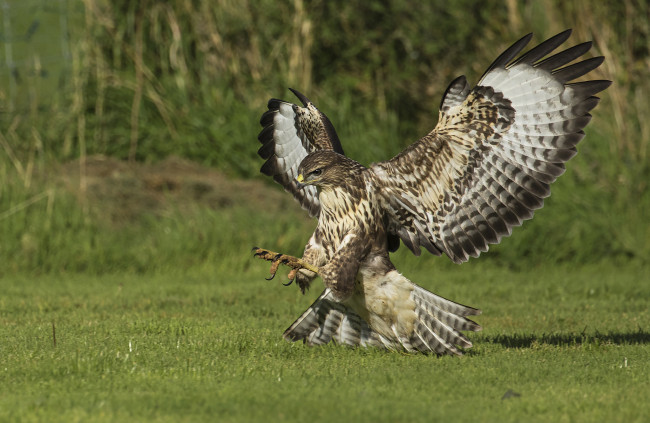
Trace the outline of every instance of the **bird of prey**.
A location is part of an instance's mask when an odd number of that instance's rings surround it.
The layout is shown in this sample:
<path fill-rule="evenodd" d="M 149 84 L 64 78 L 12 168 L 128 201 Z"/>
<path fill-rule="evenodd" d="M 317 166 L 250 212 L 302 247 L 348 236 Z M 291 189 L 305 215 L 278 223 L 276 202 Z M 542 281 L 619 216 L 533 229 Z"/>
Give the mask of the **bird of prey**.
<path fill-rule="evenodd" d="M 257 247 L 254 256 L 270 261 L 272 277 L 280 264 L 290 266 L 289 282 L 295 279 L 303 292 L 317 275 L 325 285 L 324 293 L 284 332 L 285 339 L 315 345 L 333 342 L 354 346 L 368 346 L 413 352 L 459 355 L 473 344 L 461 331 L 476 331 L 482 328 L 467 317 L 480 314 L 479 310 L 450 301 L 417 285 L 398 272 L 388 256 L 402 243 L 418 256 L 422 247 L 435 255 L 445 254 L 457 264 L 486 251 L 539 209 L 550 192 L 550 185 L 565 171 L 565 163 L 576 154 L 576 145 L 585 135 L 582 130 L 592 118 L 588 112 L 600 101 L 594 95 L 611 85 L 605 80 L 571 82 L 597 68 L 605 58 L 595 57 L 568 65 L 591 49 L 589 41 L 548 56 L 571 36 L 567 29 L 516 58 L 532 38 L 530 33 L 512 45 L 491 64 L 473 89 L 463 75 L 451 82 L 442 99 L 436 128 L 390 160 L 365 166 L 345 156 L 331 121 L 304 95 L 291 89 L 303 106 L 271 98 L 261 119 L 260 148 L 258 152 L 265 162 L 260 170 L 283 186 L 319 222 L 300 259 Z"/>

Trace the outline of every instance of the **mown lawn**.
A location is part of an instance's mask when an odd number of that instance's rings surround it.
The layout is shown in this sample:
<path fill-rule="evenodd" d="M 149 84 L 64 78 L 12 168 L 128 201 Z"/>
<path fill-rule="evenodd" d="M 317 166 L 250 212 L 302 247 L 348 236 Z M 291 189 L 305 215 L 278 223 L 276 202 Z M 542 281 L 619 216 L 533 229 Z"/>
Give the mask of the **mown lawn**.
<path fill-rule="evenodd" d="M 459 266 L 435 266 L 440 260 L 431 259 L 430 272 L 402 266 L 407 276 L 442 295 L 484 310 L 477 320 L 485 330 L 470 335 L 475 347 L 462 358 L 426 356 L 329 346 L 315 349 L 283 341 L 281 333 L 318 293 L 316 288 L 303 298 L 295 286 L 283 288 L 278 280 L 265 282 L 266 263 L 256 262 L 244 273 L 220 274 L 206 267 L 184 274 L 86 276 L 82 274 L 47 276 L 14 275 L 0 280 L 0 421 L 338 421 L 644 421 L 650 414 L 650 279 L 647 267 L 605 264 L 577 268 L 544 266 L 524 271 L 512 271 L 481 262 Z"/>

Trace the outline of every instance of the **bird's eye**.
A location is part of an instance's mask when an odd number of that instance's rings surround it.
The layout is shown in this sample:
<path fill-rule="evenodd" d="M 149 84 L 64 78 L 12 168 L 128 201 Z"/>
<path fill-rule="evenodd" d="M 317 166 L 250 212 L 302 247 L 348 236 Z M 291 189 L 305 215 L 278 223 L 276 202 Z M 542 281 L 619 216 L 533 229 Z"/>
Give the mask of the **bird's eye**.
<path fill-rule="evenodd" d="M 314 176 L 320 176 L 322 172 L 322 169 L 317 169 L 310 173 Z"/>

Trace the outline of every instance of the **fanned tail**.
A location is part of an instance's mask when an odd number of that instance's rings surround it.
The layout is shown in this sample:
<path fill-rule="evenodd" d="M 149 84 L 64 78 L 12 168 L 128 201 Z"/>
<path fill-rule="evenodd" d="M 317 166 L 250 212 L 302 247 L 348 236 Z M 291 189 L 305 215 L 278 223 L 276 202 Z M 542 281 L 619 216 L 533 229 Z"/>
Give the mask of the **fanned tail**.
<path fill-rule="evenodd" d="M 410 292 L 409 300 L 403 303 L 409 312 L 398 315 L 412 322 L 399 322 L 390 326 L 391 333 L 381 333 L 374 329 L 357 313 L 350 307 L 334 300 L 330 290 L 326 289 L 322 294 L 284 333 L 283 337 L 289 341 L 302 341 L 309 345 L 323 345 L 333 340 L 337 343 L 350 346 L 373 347 L 394 350 L 405 350 L 411 352 L 462 355 L 462 351 L 458 347 L 469 348 L 473 345 L 460 331 L 481 331 L 481 326 L 466 317 L 481 314 L 480 310 L 459 304 L 434 294 L 414 284 L 400 274 L 401 283 L 409 284 Z M 397 328 L 412 327 L 410 333 L 403 333 Z"/>

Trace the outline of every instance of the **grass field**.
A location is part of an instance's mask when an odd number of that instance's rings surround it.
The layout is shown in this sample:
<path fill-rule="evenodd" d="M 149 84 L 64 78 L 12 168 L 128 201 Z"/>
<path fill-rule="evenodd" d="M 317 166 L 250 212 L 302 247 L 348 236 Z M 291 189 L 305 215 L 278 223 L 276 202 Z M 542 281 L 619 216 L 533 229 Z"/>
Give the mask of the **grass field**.
<path fill-rule="evenodd" d="M 475 347 L 462 358 L 422 356 L 333 346 L 312 348 L 283 341 L 280 334 L 311 302 L 319 288 L 302 297 L 295 286 L 283 288 L 278 281 L 264 281 L 266 263 L 254 262 L 243 275 L 204 267 L 187 272 L 145 275 L 116 274 L 103 276 L 65 275 L 3 277 L 0 305 L 0 421 L 220 421 L 431 421 L 435 419 L 469 421 L 643 421 L 650 414 L 650 342 L 648 301 L 650 286 L 647 267 L 602 264 L 585 267 L 544 267 L 515 272 L 480 263 L 452 266 L 425 257 L 427 271 L 411 269 L 410 258 L 397 257 L 407 275 L 424 286 L 450 298 L 482 308 L 484 314 L 476 319 L 485 329 L 470 336 Z"/>

